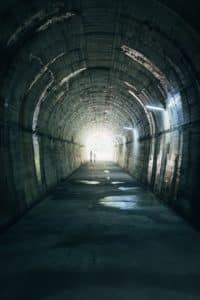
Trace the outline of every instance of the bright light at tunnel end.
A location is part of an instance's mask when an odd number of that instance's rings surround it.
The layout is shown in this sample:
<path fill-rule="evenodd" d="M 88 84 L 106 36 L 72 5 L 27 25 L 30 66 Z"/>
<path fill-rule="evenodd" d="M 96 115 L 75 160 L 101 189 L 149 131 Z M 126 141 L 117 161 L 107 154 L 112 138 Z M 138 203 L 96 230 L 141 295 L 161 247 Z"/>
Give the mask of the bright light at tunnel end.
<path fill-rule="evenodd" d="M 99 129 L 97 130 L 91 130 L 87 135 L 85 139 L 85 152 L 86 150 L 85 156 L 88 161 L 90 160 L 90 153 L 92 150 L 93 156 L 95 152 L 96 160 L 97 161 L 114 161 L 115 153 L 114 148 L 115 136 L 112 132 L 105 129 Z"/>

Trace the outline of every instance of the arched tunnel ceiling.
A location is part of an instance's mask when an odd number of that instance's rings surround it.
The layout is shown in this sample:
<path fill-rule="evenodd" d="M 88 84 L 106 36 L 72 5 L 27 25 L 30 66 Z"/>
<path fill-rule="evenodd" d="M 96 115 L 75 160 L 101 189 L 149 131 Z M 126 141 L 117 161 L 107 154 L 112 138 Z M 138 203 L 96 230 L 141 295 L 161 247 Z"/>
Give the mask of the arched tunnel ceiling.
<path fill-rule="evenodd" d="M 6 120 L 19 124 L 20 126 L 61 138 L 73 138 L 79 142 L 84 133 L 94 126 L 111 129 L 117 134 L 122 132 L 124 126 L 138 125 L 142 135 L 150 133 L 149 117 L 144 106 L 148 104 L 166 108 L 170 97 L 182 92 L 186 88 L 196 85 L 196 79 L 199 69 L 199 40 L 197 34 L 179 17 L 157 1 L 88 1 L 36 1 L 32 2 L 18 1 L 8 1 L 1 5 L 1 55 L 5 58 L 1 70 L 1 78 L 4 83 L 1 98 L 7 111 L 5 115 Z M 172 8 L 177 7 L 166 1 L 160 1 Z M 158 116 L 156 121 L 157 127 L 161 129 L 161 124 Z M 185 10 L 180 14 L 184 17 Z"/>

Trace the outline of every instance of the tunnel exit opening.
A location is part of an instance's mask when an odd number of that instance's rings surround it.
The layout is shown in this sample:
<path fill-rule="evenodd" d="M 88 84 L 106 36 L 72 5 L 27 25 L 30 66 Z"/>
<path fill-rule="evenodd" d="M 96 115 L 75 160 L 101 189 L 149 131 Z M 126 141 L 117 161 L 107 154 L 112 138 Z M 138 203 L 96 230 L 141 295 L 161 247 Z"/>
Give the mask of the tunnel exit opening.
<path fill-rule="evenodd" d="M 87 160 L 92 162 L 101 161 L 113 161 L 115 160 L 114 143 L 114 135 L 109 131 L 100 129 L 89 133 L 85 140 L 85 146 L 86 151 L 85 155 Z"/>

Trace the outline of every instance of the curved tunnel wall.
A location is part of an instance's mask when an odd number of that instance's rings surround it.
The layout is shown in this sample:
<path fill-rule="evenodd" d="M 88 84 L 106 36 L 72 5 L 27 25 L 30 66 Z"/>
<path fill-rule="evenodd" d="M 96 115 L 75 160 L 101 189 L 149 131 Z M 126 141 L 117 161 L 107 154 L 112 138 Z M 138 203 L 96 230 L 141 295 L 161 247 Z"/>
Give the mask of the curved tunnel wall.
<path fill-rule="evenodd" d="M 156 1 L 89 1 L 36 1 L 28 3 L 13 0 L 5 4 L 1 11 L 1 54 L 3 58 L 0 75 L 1 81 L 1 165 L 3 166 L 1 176 L 1 226 L 13 220 L 39 199 L 58 182 L 67 176 L 83 162 L 84 138 L 91 129 L 103 129 L 112 130 L 115 143 L 117 161 L 140 181 L 149 186 L 163 199 L 185 216 L 197 223 L 200 211 L 198 185 L 199 137 L 199 94 L 200 44 L 198 34 L 177 15 Z M 157 106 L 163 111 L 151 111 L 145 105 Z M 132 132 L 124 130 L 126 126 L 135 128 Z"/>

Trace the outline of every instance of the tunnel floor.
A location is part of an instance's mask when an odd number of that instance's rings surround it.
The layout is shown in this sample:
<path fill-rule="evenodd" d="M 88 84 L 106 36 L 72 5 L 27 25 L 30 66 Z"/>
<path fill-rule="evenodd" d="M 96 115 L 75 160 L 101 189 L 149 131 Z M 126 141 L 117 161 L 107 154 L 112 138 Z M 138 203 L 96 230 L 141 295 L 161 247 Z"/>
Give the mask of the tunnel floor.
<path fill-rule="evenodd" d="M 198 233 L 168 208 L 159 203 L 153 194 L 141 186 L 131 177 L 115 164 L 102 162 L 83 166 L 69 178 L 58 185 L 52 193 L 46 199 L 31 210 L 16 224 L 0 237 L 0 296 L 1 300 L 36 299 L 56 300 L 71 299 L 116 299 L 178 299 L 185 300 L 200 299 L 200 237 Z"/>

